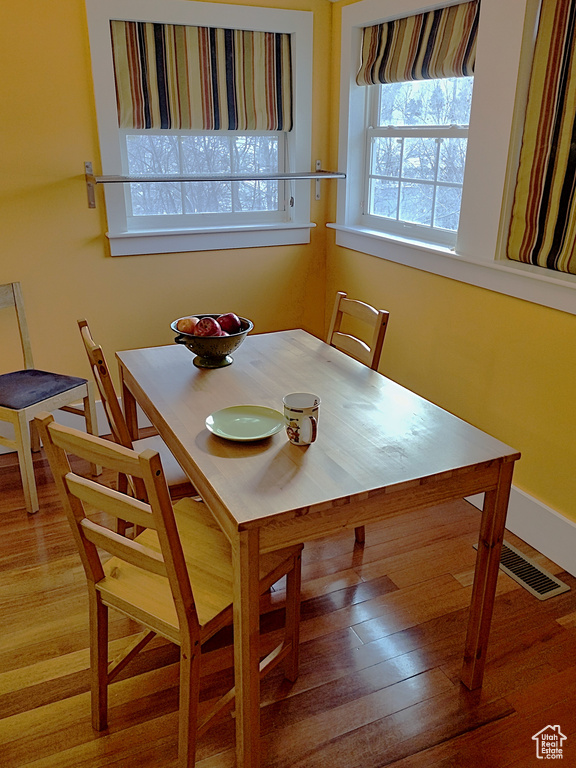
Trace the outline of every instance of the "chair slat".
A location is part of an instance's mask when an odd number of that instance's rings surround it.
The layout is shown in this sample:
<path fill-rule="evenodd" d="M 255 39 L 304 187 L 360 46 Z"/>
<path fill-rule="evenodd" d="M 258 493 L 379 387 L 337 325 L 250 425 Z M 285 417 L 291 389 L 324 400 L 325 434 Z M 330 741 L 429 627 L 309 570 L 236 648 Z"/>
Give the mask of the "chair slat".
<path fill-rule="evenodd" d="M 53 442 L 65 451 L 97 464 L 101 464 L 122 473 L 142 477 L 142 471 L 137 453 L 131 450 L 106 441 L 102 441 L 90 435 L 83 434 L 79 436 L 75 430 L 59 424 L 55 424 L 51 426 Z"/>
<path fill-rule="evenodd" d="M 162 555 L 147 548 L 142 545 L 86 518 L 80 523 L 86 538 L 98 547 L 119 558 L 131 564 L 161 576 L 167 576 L 166 567 Z"/>
<path fill-rule="evenodd" d="M 124 493 L 103 486 L 87 478 L 69 473 L 65 479 L 70 492 L 83 501 L 98 509 L 119 519 L 128 521 L 134 525 L 144 528 L 157 528 L 149 505 L 137 499 L 129 497 Z"/>
<path fill-rule="evenodd" d="M 360 340 L 350 335 L 339 332 L 333 335 L 332 340 L 332 344 L 342 351 L 348 354 L 368 366 L 370 365 L 372 352 L 368 345 Z"/>
<path fill-rule="evenodd" d="M 374 324 L 378 315 L 378 310 L 363 302 L 356 300 L 346 298 L 341 301 L 340 308 L 342 312 L 370 324 Z"/>

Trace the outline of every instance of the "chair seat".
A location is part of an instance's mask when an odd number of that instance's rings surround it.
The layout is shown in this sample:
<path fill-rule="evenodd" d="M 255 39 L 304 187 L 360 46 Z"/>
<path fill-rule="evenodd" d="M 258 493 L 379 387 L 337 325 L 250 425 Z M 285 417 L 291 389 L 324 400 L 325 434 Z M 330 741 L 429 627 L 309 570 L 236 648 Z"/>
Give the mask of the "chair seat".
<path fill-rule="evenodd" d="M 43 371 L 36 369 L 27 369 L 0 375 L 0 406 L 16 410 L 20 410 L 49 399 L 64 392 L 86 384 L 87 380 L 82 378 Z"/>
<path fill-rule="evenodd" d="M 215 618 L 220 623 L 225 620 L 223 613 L 231 610 L 233 598 L 233 573 L 230 543 L 205 504 L 186 497 L 174 505 L 174 513 L 192 587 L 199 622 L 202 628 L 207 629 Z M 105 577 L 96 584 L 105 604 L 120 610 L 178 643 L 179 624 L 167 577 L 145 571 L 116 557 L 112 557 L 104 566 Z M 301 550 L 303 545 L 299 544 L 260 556 L 260 576 L 262 593 L 272 585 L 266 576 L 274 580 L 278 578 L 276 572 L 288 558 Z M 134 541 L 160 554 L 161 548 L 156 530 L 147 528 Z"/>

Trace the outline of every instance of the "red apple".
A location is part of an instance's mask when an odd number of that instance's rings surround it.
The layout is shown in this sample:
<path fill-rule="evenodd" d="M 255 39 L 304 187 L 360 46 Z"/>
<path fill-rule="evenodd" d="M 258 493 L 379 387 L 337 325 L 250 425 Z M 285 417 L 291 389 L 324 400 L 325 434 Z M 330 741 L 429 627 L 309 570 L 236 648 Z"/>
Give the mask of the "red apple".
<path fill-rule="evenodd" d="M 219 336 L 222 330 L 218 322 L 214 319 L 210 317 L 204 317 L 199 319 L 194 330 L 195 335 L 200 336 Z"/>
<path fill-rule="evenodd" d="M 217 320 L 223 330 L 230 334 L 232 334 L 240 332 L 242 328 L 241 322 L 239 318 L 236 314 L 232 313 L 227 313 L 218 317 Z"/>
<path fill-rule="evenodd" d="M 198 318 L 193 316 L 188 317 L 180 318 L 177 323 L 177 328 L 180 332 L 188 334 L 194 334 L 194 329 L 198 322 Z"/>

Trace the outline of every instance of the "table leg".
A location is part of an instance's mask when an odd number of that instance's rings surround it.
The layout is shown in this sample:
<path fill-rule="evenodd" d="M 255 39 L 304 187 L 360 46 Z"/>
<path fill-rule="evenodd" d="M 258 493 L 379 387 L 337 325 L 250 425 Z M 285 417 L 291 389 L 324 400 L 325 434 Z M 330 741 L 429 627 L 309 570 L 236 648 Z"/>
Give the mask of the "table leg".
<path fill-rule="evenodd" d="M 501 463 L 498 486 L 494 490 L 486 493 L 483 507 L 469 619 L 461 677 L 462 682 L 471 690 L 478 688 L 482 685 L 492 615 L 509 499 L 514 462 Z"/>
<path fill-rule="evenodd" d="M 234 586 L 234 639 L 236 706 L 236 742 L 237 768 L 259 768 L 260 760 L 260 687 L 259 662 L 259 529 L 239 532 L 237 540 L 233 544 Z"/>

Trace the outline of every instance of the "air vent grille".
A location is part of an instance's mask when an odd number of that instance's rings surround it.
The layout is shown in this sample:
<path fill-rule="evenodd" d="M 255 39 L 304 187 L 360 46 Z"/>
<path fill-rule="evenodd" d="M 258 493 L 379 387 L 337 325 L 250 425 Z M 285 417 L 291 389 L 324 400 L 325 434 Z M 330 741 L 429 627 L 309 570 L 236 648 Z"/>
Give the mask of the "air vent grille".
<path fill-rule="evenodd" d="M 561 581 L 537 564 L 530 558 L 512 545 L 504 541 L 500 561 L 500 568 L 513 579 L 540 600 L 545 600 L 569 590 L 569 586 Z"/>

